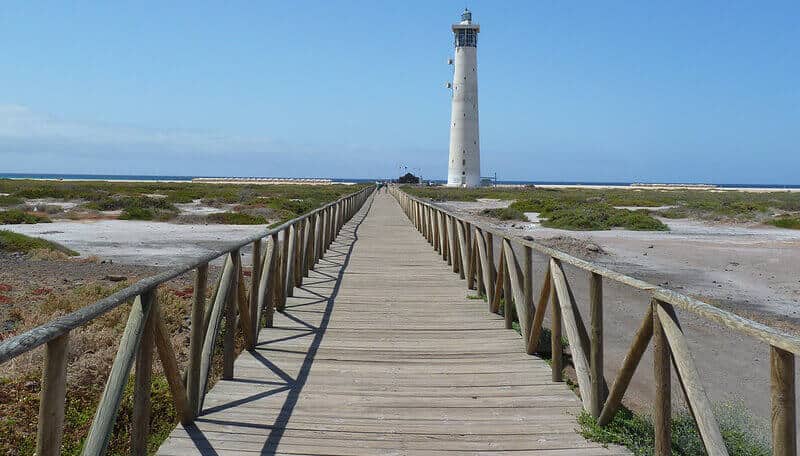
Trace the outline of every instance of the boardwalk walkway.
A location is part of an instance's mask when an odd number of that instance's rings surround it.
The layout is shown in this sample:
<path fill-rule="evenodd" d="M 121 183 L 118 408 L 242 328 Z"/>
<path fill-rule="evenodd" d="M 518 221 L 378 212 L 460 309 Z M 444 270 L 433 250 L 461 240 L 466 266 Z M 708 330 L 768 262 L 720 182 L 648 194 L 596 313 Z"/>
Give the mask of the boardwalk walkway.
<path fill-rule="evenodd" d="M 408 221 L 393 198 L 382 192 L 346 225 L 322 261 L 288 301 L 285 314 L 275 314 L 275 328 L 261 330 L 257 350 L 240 354 L 235 364 L 235 380 L 220 381 L 206 396 L 203 415 L 191 426 L 178 426 L 157 453 L 163 455 L 303 454 L 350 455 L 384 454 L 388 455 L 493 454 L 508 450 L 517 455 L 595 455 L 630 454 L 621 448 L 606 449 L 579 436 L 576 431 L 580 402 L 565 384 L 551 383 L 549 367 L 540 359 L 525 355 L 521 337 L 504 327 L 502 318 L 487 312 L 484 301 L 469 300 L 464 282 L 452 273 Z"/>

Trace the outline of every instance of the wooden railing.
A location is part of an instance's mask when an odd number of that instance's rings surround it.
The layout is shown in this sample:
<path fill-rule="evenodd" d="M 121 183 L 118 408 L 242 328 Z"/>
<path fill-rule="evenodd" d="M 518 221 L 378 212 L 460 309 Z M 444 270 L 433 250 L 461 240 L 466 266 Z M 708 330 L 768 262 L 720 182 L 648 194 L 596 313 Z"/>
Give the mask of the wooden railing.
<path fill-rule="evenodd" d="M 201 412 L 212 363 L 212 358 L 223 317 L 228 328 L 241 328 L 248 351 L 254 349 L 263 317 L 266 327 L 272 326 L 273 313 L 284 309 L 286 300 L 320 260 L 343 226 L 362 206 L 375 188 L 367 187 L 276 227 L 264 231 L 183 265 L 140 281 L 88 306 L 0 343 L 0 364 L 46 343 L 39 414 L 36 455 L 41 456 L 59 455 L 64 423 L 67 357 L 70 331 L 83 325 L 134 299 L 106 385 L 84 444 L 83 455 L 99 455 L 104 453 L 110 438 L 124 390 L 135 361 L 133 411 L 131 430 L 131 454 L 145 455 L 149 424 L 151 379 L 153 347 L 157 349 L 180 422 L 190 424 Z M 189 358 L 185 383 L 177 362 L 167 329 L 161 316 L 156 291 L 158 286 L 191 270 L 196 270 L 191 319 Z M 233 378 L 235 329 L 223 332 L 223 378 Z M 206 306 L 208 262 L 223 256 L 225 261 L 213 295 Z M 252 265 L 251 283 L 248 297 L 242 272 L 240 250 L 252 244 Z"/>
<path fill-rule="evenodd" d="M 528 354 L 537 353 L 542 333 L 545 314 L 550 309 L 550 322 L 552 381 L 562 381 L 563 359 L 561 338 L 565 336 L 569 345 L 583 407 L 602 426 L 607 425 L 617 412 L 634 373 L 652 338 L 654 351 L 655 398 L 654 403 L 655 455 L 671 455 L 671 378 L 673 366 L 708 455 L 728 455 L 727 450 L 710 401 L 702 385 L 687 342 L 676 315 L 676 307 L 768 344 L 771 352 L 771 405 L 772 443 L 774 454 L 782 456 L 796 455 L 795 355 L 800 354 L 800 339 L 759 323 L 743 318 L 682 294 L 627 276 L 537 243 L 509 235 L 484 225 L 473 223 L 434 204 L 409 195 L 396 186 L 391 191 L 413 224 L 442 257 L 467 283 L 467 287 L 486 295 L 490 312 L 503 313 L 507 329 L 511 327 L 516 315 Z M 650 294 L 647 311 L 609 391 L 603 375 L 603 282 L 604 278 Z M 586 272 L 589 286 L 589 331 L 586 327 L 561 263 L 567 263 Z M 549 257 L 539 296 L 534 301 L 532 257 L 534 251 Z M 495 266 L 494 243 L 500 247 L 499 260 Z M 522 253 L 522 260 L 518 260 L 515 248 Z"/>

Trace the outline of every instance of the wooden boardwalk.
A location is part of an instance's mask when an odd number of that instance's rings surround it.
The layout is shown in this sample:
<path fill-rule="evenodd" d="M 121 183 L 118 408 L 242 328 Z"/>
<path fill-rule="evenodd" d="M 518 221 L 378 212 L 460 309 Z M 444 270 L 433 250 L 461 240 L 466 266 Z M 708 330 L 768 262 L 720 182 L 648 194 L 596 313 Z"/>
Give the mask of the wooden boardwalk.
<path fill-rule="evenodd" d="M 417 455 L 494 454 L 506 451 L 519 455 L 598 455 L 631 454 L 620 447 L 605 448 L 582 438 L 576 431 L 581 401 L 562 383 L 552 383 L 550 369 L 544 361 L 525 354 L 522 340 L 516 332 L 504 329 L 503 318 L 488 312 L 485 302 L 467 299 L 467 288 L 415 230 L 392 197 L 382 192 L 347 224 L 311 275 L 287 302 L 286 312 L 275 314 L 275 327 L 261 331 L 256 351 L 242 353 L 235 362 L 235 379 L 220 381 L 206 396 L 202 414 L 192 426 L 178 426 L 157 452 L 162 455 L 200 454 L 205 455 L 262 454 L 309 455 Z"/>

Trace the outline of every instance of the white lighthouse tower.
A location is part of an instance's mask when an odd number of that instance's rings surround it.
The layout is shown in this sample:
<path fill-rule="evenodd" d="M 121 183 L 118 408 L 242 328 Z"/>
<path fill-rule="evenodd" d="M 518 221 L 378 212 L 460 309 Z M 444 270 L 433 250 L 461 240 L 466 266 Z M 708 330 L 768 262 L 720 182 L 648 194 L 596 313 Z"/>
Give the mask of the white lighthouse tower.
<path fill-rule="evenodd" d="M 452 83 L 452 112 L 451 116 L 448 176 L 447 185 L 461 187 L 476 187 L 480 185 L 480 153 L 477 78 L 477 36 L 480 30 L 479 25 L 472 22 L 472 13 L 466 8 L 461 17 L 461 22 L 452 25 L 455 41 L 454 75 Z"/>

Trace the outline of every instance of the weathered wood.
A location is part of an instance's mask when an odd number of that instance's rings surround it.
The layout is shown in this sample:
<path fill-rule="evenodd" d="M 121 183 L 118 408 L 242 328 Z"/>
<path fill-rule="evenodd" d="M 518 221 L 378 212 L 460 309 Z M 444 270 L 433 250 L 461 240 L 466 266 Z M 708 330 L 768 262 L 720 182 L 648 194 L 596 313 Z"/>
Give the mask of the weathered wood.
<path fill-rule="evenodd" d="M 721 433 L 719 426 L 714 415 L 712 405 L 706 394 L 701 382 L 684 335 L 677 323 L 675 315 L 669 304 L 656 302 L 656 309 L 662 329 L 667 341 L 681 385 L 687 398 L 688 405 L 696 422 L 706 450 L 709 455 L 728 455 Z"/>
<path fill-rule="evenodd" d="M 550 296 L 552 279 L 549 262 L 548 262 L 539 297 L 535 310 L 531 325 L 530 335 L 526 345 L 526 353 L 531 354 L 536 353 L 541 339 L 544 318 Z"/>
<path fill-rule="evenodd" d="M 654 380 L 655 398 L 653 406 L 654 412 L 654 427 L 655 431 L 654 456 L 671 456 L 671 384 L 670 351 L 657 309 L 658 303 L 654 300 L 651 304 L 654 308 L 652 312 L 653 318 L 653 346 L 654 368 Z"/>
<path fill-rule="evenodd" d="M 593 400 L 592 395 L 593 394 L 590 367 L 586 355 L 586 347 L 582 342 L 578 330 L 575 314 L 573 310 L 575 306 L 572 298 L 567 288 L 567 282 L 560 264 L 557 259 L 551 259 L 550 265 L 555 293 L 557 295 L 560 306 L 563 324 L 566 331 L 577 378 L 584 407 L 588 411 Z"/>
<path fill-rule="evenodd" d="M 458 271 L 461 279 L 465 279 L 469 265 L 469 256 L 467 248 L 464 225 L 462 221 L 454 219 L 454 223 L 457 233 L 459 256 L 460 262 Z"/>
<path fill-rule="evenodd" d="M 263 257 L 263 261 L 260 270 L 262 271 L 259 277 L 257 295 L 257 302 L 256 306 L 257 310 L 257 316 L 254 322 L 258 328 L 261 324 L 262 312 L 265 312 L 267 308 L 272 308 L 272 290 L 268 287 L 272 280 L 274 272 L 273 259 L 275 251 L 275 246 L 274 239 L 270 238 L 267 243 Z M 264 327 L 272 327 L 272 313 L 267 313 L 267 317 L 269 324 Z"/>
<path fill-rule="evenodd" d="M 159 451 L 164 456 L 212 454 L 336 454 L 368 455 L 397 452 L 418 455 L 471 454 L 525 454 L 592 456 L 630 454 L 622 448 L 587 441 L 577 434 L 575 420 L 581 404 L 565 384 L 551 384 L 546 362 L 522 353 L 518 334 L 502 329 L 501 319 L 464 299 L 463 283 L 442 264 L 399 209 L 385 194 L 378 194 L 363 224 L 361 214 L 340 234 L 333 248 L 338 252 L 350 252 L 347 258 L 331 255 L 323 270 L 313 272 L 306 288 L 298 289 L 289 301 L 286 314 L 276 314 L 275 329 L 261 332 L 258 352 L 243 352 L 236 361 L 236 381 L 219 381 L 209 393 L 203 418 L 190 428 L 178 427 Z M 414 275 L 403 277 L 413 264 Z"/>
<path fill-rule="evenodd" d="M 591 374 L 592 396 L 589 411 L 596 419 L 600 416 L 604 399 L 604 392 L 603 381 L 604 377 L 603 368 L 603 289 L 602 276 L 590 272 L 589 280 L 590 324 L 591 331 L 590 368 Z"/>
<path fill-rule="evenodd" d="M 777 347 L 770 346 L 770 353 L 771 403 L 772 446 L 774 456 L 795 456 L 797 452 L 796 442 L 797 438 L 796 431 L 795 360 L 794 354 Z"/>
<path fill-rule="evenodd" d="M 505 325 L 508 330 L 512 328 L 515 315 L 514 306 L 514 298 L 511 287 L 511 266 L 508 260 L 505 247 L 505 242 L 503 242 L 503 251 L 500 253 L 505 257 L 504 268 L 502 276 L 502 293 L 504 302 L 503 313 Z"/>
<path fill-rule="evenodd" d="M 297 228 L 293 225 L 288 229 L 289 236 L 285 259 L 285 264 L 284 268 L 286 272 L 284 277 L 285 283 L 285 296 L 289 297 L 293 296 L 294 288 L 294 263 L 296 254 L 297 232 Z M 285 305 L 281 307 L 281 311 Z"/>
<path fill-rule="evenodd" d="M 489 284 L 494 284 L 496 280 L 497 272 L 495 268 L 494 257 L 494 242 L 492 233 L 482 230 L 484 236 L 486 251 L 487 258 L 488 260 L 486 265 L 489 273 Z M 488 301 L 492 303 L 492 300 Z"/>
<path fill-rule="evenodd" d="M 533 314 L 532 309 L 535 311 L 533 297 L 533 266 L 532 249 L 524 245 L 523 250 L 523 264 L 522 268 L 523 280 L 523 293 L 524 305 L 526 309 L 526 320 L 528 330 L 524 336 L 524 340 L 529 340 L 530 330 L 533 320 Z"/>
<path fill-rule="evenodd" d="M 477 266 L 477 247 L 475 239 L 470 239 L 468 242 L 469 247 L 468 250 L 469 253 L 468 258 L 467 283 L 467 288 L 472 290 L 477 288 L 476 280 Z"/>
<path fill-rule="evenodd" d="M 550 265 L 551 275 L 551 291 L 550 295 L 551 299 L 551 378 L 553 382 L 559 382 L 563 381 L 563 348 L 561 339 L 562 335 L 562 323 L 561 312 L 558 293 L 555 290 L 555 286 L 553 268 L 553 262 L 551 257 Z"/>
<path fill-rule="evenodd" d="M 197 267 L 195 277 L 193 298 L 191 314 L 190 343 L 190 350 L 187 374 L 186 391 L 192 420 L 199 413 L 201 374 L 202 350 L 205 333 L 204 318 L 206 303 L 208 272 L 208 264 L 206 263 Z"/>
<path fill-rule="evenodd" d="M 618 410 L 625 392 L 646 349 L 653 334 L 653 307 L 648 305 L 648 310 L 632 341 L 631 347 L 628 351 L 624 359 L 598 420 L 598 425 L 603 426 L 609 423 Z"/>
<path fill-rule="evenodd" d="M 194 417 L 194 413 L 189 404 L 186 390 L 182 381 L 177 361 L 168 330 L 164 322 L 160 307 L 157 302 L 151 311 L 153 322 L 153 333 L 158 355 L 171 393 L 177 414 L 181 423 L 187 424 L 193 421 Z"/>
<path fill-rule="evenodd" d="M 263 265 L 262 260 L 262 241 L 259 239 L 253 243 L 252 252 L 252 263 L 248 313 L 249 317 L 249 324 L 246 331 L 250 334 L 247 349 L 251 350 L 255 349 L 255 343 L 257 339 L 259 328 L 259 306 L 260 278 Z"/>
<path fill-rule="evenodd" d="M 156 314 L 155 310 L 158 305 L 155 291 L 149 291 L 143 299 L 149 300 L 151 309 L 146 321 L 136 357 L 133 398 L 133 408 L 132 412 L 130 441 L 131 447 L 131 455 L 142 456 L 147 455 L 147 437 L 149 433 L 152 365 L 154 341 L 154 321 Z"/>
<path fill-rule="evenodd" d="M 65 401 L 69 334 L 65 334 L 48 342 L 46 347 L 42 380 L 38 419 L 36 456 L 59 456 L 62 439 L 65 410 Z"/>
<path fill-rule="evenodd" d="M 247 295 L 245 282 L 240 259 L 239 271 L 237 285 L 237 297 L 236 302 L 238 313 L 238 320 L 241 326 L 243 336 L 245 343 L 245 347 L 255 346 L 255 341 L 253 338 L 253 333 L 251 332 L 252 324 L 250 316 L 250 309 L 249 305 L 250 299 Z"/>
<path fill-rule="evenodd" d="M 499 313 L 500 303 L 501 295 L 502 297 L 504 279 L 505 259 L 501 245 L 500 257 L 496 277 L 495 275 L 493 298 L 490 302 L 490 313 Z"/>
<path fill-rule="evenodd" d="M 506 257 L 506 266 L 510 283 L 511 292 L 514 302 L 514 308 L 518 317 L 521 333 L 524 340 L 528 340 L 530 333 L 530 324 L 531 320 L 530 305 L 525 292 L 525 278 L 518 263 L 514 252 L 510 242 L 506 239 L 503 240 L 504 248 L 504 253 Z M 506 301 L 508 304 L 508 297 Z"/>
<path fill-rule="evenodd" d="M 235 346 L 236 324 L 239 281 L 238 279 L 241 273 L 241 263 L 239 250 L 237 249 L 230 253 L 233 266 L 233 276 L 231 281 L 231 285 L 225 307 L 225 329 L 223 341 L 223 379 L 229 379 L 233 378 L 234 372 Z"/>
<path fill-rule="evenodd" d="M 148 293 L 143 296 L 138 297 L 134 300 L 108 379 L 86 438 L 82 454 L 88 456 L 100 455 L 104 453 L 113 427 L 120 402 L 144 331 L 144 327 L 152 306 L 152 293 Z"/>
<path fill-rule="evenodd" d="M 485 291 L 487 298 L 487 302 L 492 303 L 494 298 L 494 290 L 493 286 L 494 282 L 491 277 L 489 263 L 492 259 L 490 260 L 487 253 L 486 242 L 482 232 L 476 227 L 476 233 L 475 237 L 477 242 L 482 281 L 484 283 Z"/>

